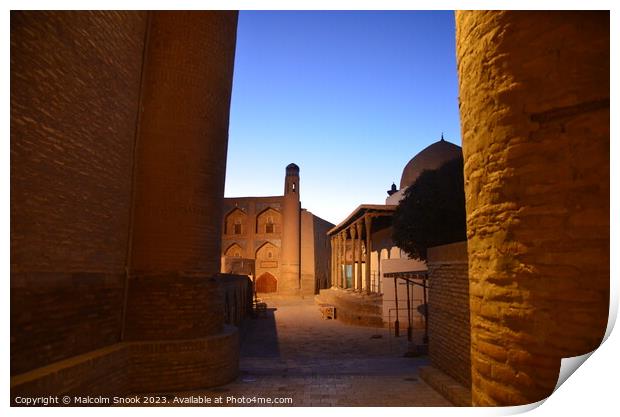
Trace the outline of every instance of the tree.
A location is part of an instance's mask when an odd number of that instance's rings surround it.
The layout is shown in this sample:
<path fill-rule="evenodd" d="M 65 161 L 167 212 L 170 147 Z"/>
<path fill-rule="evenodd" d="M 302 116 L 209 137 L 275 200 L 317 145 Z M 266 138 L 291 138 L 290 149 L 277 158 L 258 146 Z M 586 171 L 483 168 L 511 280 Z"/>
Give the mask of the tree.
<path fill-rule="evenodd" d="M 414 183 L 405 190 L 404 197 L 400 202 L 393 217 L 393 233 L 392 238 L 396 245 L 407 253 L 411 258 L 427 260 L 427 248 L 439 245 L 466 240 L 466 222 L 463 165 L 463 158 L 457 158 L 446 163 L 438 169 L 423 171 Z"/>

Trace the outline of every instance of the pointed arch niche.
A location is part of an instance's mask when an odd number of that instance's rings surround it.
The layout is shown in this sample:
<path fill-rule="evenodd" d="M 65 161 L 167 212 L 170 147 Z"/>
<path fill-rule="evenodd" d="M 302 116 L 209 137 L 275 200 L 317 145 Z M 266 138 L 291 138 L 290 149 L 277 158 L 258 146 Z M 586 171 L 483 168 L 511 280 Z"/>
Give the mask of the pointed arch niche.
<path fill-rule="evenodd" d="M 233 243 L 225 250 L 224 255 L 227 257 L 243 257 L 244 252 L 240 245 L 236 244 L 238 243 Z"/>
<path fill-rule="evenodd" d="M 273 292 L 276 291 L 279 272 L 279 266 L 280 248 L 269 242 L 265 242 L 255 252 L 256 259 L 255 268 L 257 280 L 256 283 L 258 292 L 269 292 L 260 290 L 268 289 Z M 261 283 L 260 279 L 262 276 L 265 281 Z"/>
<path fill-rule="evenodd" d="M 224 231 L 224 235 L 243 235 L 247 233 L 247 214 L 242 210 L 236 207 L 227 214 L 225 218 Z"/>
<path fill-rule="evenodd" d="M 277 291 L 277 280 L 274 275 L 266 271 L 256 278 L 256 293 L 272 293 Z"/>
<path fill-rule="evenodd" d="M 274 208 L 268 207 L 259 213 L 256 219 L 256 226 L 255 224 L 257 234 L 280 234 L 281 232 L 282 217 L 280 212 Z"/>

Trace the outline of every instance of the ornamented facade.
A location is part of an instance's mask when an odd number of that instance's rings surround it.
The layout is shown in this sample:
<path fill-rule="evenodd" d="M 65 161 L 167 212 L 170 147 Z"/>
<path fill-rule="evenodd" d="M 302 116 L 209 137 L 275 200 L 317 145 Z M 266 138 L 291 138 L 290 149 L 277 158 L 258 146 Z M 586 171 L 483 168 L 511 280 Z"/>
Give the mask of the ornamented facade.
<path fill-rule="evenodd" d="M 286 167 L 284 194 L 280 196 L 225 198 L 222 235 L 222 272 L 249 274 L 255 279 L 256 288 L 258 293 L 274 293 L 292 295 L 314 295 L 319 289 L 329 287 L 330 254 L 331 248 L 326 232 L 334 225 L 300 207 L 299 167 L 295 164 L 291 164 Z"/>

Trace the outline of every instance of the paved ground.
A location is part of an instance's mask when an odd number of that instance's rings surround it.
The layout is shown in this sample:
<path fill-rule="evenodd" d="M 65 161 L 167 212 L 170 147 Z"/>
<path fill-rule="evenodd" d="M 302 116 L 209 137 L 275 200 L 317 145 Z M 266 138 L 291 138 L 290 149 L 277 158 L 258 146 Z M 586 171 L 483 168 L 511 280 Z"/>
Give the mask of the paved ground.
<path fill-rule="evenodd" d="M 266 316 L 247 320 L 244 325 L 240 361 L 241 375 L 235 382 L 210 390 L 178 394 L 191 397 L 196 401 L 208 398 L 215 402 L 220 396 L 223 406 L 261 405 L 259 401 L 288 401 L 283 405 L 302 406 L 450 406 L 451 404 L 418 377 L 418 367 L 427 363 L 427 358 L 411 358 L 402 356 L 406 349 L 406 337 L 396 339 L 389 336 L 388 329 L 351 326 L 335 321 L 322 319 L 317 307 L 312 300 L 274 298 L 266 299 L 269 309 Z"/>

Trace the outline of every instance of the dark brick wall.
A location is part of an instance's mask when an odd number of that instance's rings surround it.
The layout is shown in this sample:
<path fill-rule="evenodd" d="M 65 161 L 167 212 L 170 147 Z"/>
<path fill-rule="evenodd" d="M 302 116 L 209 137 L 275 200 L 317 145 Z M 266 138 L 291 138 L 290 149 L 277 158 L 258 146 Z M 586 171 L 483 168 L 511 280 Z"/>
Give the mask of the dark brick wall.
<path fill-rule="evenodd" d="M 130 386 L 128 378 L 129 361 L 131 357 L 131 351 L 126 343 L 116 343 L 116 344 L 65 360 L 61 361 L 49 366 L 11 378 L 11 397 L 12 405 L 19 405 L 14 403 L 15 396 L 42 396 L 71 394 L 78 395 L 121 395 L 128 392 Z"/>
<path fill-rule="evenodd" d="M 238 346 L 236 331 L 224 326 L 222 286 L 212 276 L 219 271 L 221 216 L 237 12 L 16 12 L 11 14 L 11 338 L 12 388 L 35 392 L 45 387 L 47 392 L 149 390 L 211 386 L 231 380 L 238 371 Z"/>
<path fill-rule="evenodd" d="M 428 265 L 429 287 L 428 291 L 429 319 L 428 327 L 429 335 L 429 356 L 432 364 L 443 371 L 468 388 L 471 386 L 470 329 L 469 286 L 467 254 L 467 246 L 466 241 L 432 248 L 428 250 Z"/>
<path fill-rule="evenodd" d="M 11 12 L 11 349 L 11 373 L 22 372 L 52 361 L 75 355 L 119 340 L 123 277 L 126 258 L 130 209 L 131 172 L 146 18 L 146 14 L 141 12 Z"/>
<path fill-rule="evenodd" d="M 11 266 L 13 271 L 104 272 L 123 272 L 127 250 L 132 162 L 146 17 L 144 13 L 88 12 L 12 12 L 11 17 Z"/>
<path fill-rule="evenodd" d="M 186 340 L 175 342 L 131 343 L 131 360 L 129 368 L 130 391 L 151 393 L 156 392 L 194 389 L 210 387 L 225 384 L 236 378 L 238 374 L 239 351 L 237 347 L 239 343 L 237 328 L 231 326 L 225 326 L 223 332 L 210 338 Z"/>
<path fill-rule="evenodd" d="M 224 303 L 224 322 L 228 324 L 239 325 L 243 319 L 249 315 L 252 311 L 254 290 L 253 283 L 247 275 L 240 275 L 223 273 L 218 275 L 217 279 L 220 283 L 222 287 Z"/>
<path fill-rule="evenodd" d="M 19 273 L 13 274 L 13 282 L 11 288 L 11 375 L 18 374 L 37 367 L 118 341 L 120 333 L 121 311 L 124 275 L 104 273 Z"/>
<path fill-rule="evenodd" d="M 234 326 L 225 326 L 222 333 L 208 338 L 173 341 L 135 342 L 122 342 L 59 362 L 18 376 L 11 379 L 11 402 L 18 395 L 27 396 L 68 395 L 103 395 L 116 396 L 134 393 L 153 393 L 204 388 L 225 384 L 238 376 L 238 349 L 234 348 L 239 345 L 238 332 Z"/>
<path fill-rule="evenodd" d="M 229 111 L 236 35 L 236 12 L 160 12 L 152 14 L 144 76 L 140 130 L 137 146 L 135 218 L 131 267 L 135 271 L 191 271 L 212 275 L 220 271 L 221 223 L 227 149 Z"/>
<path fill-rule="evenodd" d="M 216 279 L 202 276 L 194 276 L 174 275 L 169 273 L 164 275 L 134 276 L 129 280 L 128 295 L 127 313 L 126 317 L 125 340 L 146 340 L 187 339 L 195 337 L 203 337 L 221 332 L 224 318 L 223 313 L 224 307 L 222 287 Z"/>

